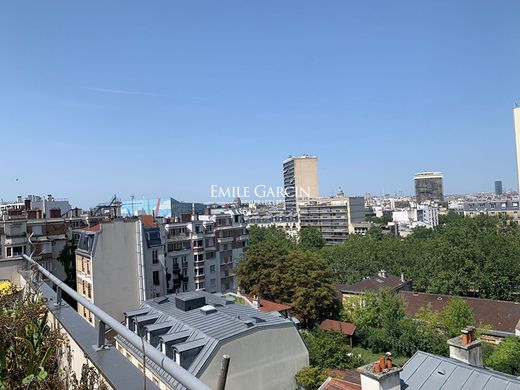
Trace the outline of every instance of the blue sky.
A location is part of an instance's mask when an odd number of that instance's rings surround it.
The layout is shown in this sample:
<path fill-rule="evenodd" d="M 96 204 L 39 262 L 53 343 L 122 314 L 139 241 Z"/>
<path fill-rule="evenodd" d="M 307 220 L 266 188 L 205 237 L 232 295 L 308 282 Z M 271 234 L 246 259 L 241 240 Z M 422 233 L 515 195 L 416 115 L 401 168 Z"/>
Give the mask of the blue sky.
<path fill-rule="evenodd" d="M 53 194 L 85 207 L 109 199 L 115 193 L 124 198 L 172 195 L 178 199 L 208 201 L 212 184 L 227 186 L 282 185 L 281 162 L 290 154 L 318 154 L 321 193 L 332 194 L 339 185 L 349 194 L 413 192 L 413 173 L 423 170 L 443 170 L 446 193 L 493 191 L 493 180 L 502 179 L 506 188 L 517 188 L 512 113 L 513 102 L 520 101 L 520 2 L 516 0 L 494 2 L 441 0 L 429 1 L 279 1 L 211 1 L 81 1 L 0 2 L 0 156 L 1 172 L 0 197 L 11 200 L 18 194 Z"/>

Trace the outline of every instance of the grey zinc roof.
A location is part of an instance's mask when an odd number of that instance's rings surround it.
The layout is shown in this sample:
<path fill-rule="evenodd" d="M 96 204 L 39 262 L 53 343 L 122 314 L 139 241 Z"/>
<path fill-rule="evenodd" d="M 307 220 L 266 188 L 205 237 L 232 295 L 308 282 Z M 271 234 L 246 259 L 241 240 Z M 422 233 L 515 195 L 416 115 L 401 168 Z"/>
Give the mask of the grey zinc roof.
<path fill-rule="evenodd" d="M 193 362 L 187 370 L 196 376 L 210 360 L 219 344 L 223 341 L 241 337 L 264 328 L 294 326 L 289 319 L 262 312 L 254 308 L 243 305 L 237 304 L 223 296 L 204 292 L 188 292 L 168 295 L 166 300 L 160 303 L 154 300 L 149 300 L 142 303 L 139 309 L 149 309 L 145 317 L 159 316 L 152 326 L 167 322 L 172 324 L 167 333 L 161 336 L 162 340 L 177 339 L 180 332 L 190 335 L 184 343 L 190 345 L 201 344 L 202 348 Z M 207 305 L 211 305 L 216 308 L 216 312 L 205 314 L 199 308 L 188 311 L 183 311 L 176 308 L 175 301 L 176 295 L 184 298 L 199 297 L 203 296 Z M 151 363 L 152 368 L 173 388 L 178 388 L 178 383 L 166 373 Z M 140 355 L 139 351 L 133 349 L 122 337 L 117 336 L 118 340 L 125 344 L 134 353 Z"/>
<path fill-rule="evenodd" d="M 520 381 L 516 377 L 481 367 L 474 366 L 460 362 L 454 359 L 418 351 L 408 361 L 404 366 L 400 376 L 401 380 L 401 388 L 408 390 L 520 390 Z"/>

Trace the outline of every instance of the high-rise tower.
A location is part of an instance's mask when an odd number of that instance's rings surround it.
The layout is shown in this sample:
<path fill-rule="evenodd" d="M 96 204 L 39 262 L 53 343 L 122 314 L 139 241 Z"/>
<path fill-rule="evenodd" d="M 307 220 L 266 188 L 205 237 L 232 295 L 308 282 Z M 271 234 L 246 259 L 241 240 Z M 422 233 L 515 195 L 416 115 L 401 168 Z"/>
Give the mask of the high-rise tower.
<path fill-rule="evenodd" d="M 283 162 L 284 185 L 285 197 L 285 211 L 296 212 L 298 199 L 319 197 L 317 158 L 316 156 L 302 155 L 304 156 L 291 156 Z"/>

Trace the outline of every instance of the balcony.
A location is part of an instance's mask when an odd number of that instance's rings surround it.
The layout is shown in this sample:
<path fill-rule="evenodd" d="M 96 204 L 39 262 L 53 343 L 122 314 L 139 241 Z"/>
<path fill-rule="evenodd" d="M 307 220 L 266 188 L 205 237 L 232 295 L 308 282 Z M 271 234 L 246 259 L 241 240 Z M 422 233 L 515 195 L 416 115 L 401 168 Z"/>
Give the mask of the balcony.
<path fill-rule="evenodd" d="M 23 236 L 14 236 L 6 237 L 5 240 L 4 245 L 9 246 L 15 246 L 24 245 L 28 243 L 27 239 L 24 234 Z"/>
<path fill-rule="evenodd" d="M 189 254 L 191 252 L 191 248 L 189 247 L 181 247 L 183 248 L 176 249 L 174 248 L 172 253 L 174 253 L 176 255 Z"/>
<path fill-rule="evenodd" d="M 248 235 L 241 235 L 237 237 L 237 241 L 244 241 L 248 240 Z"/>
<path fill-rule="evenodd" d="M 173 242 L 190 240 L 191 238 L 190 236 L 185 234 L 173 235 L 168 234 L 167 237 L 168 240 Z"/>
<path fill-rule="evenodd" d="M 234 238 L 230 236 L 231 237 L 217 237 L 217 242 L 220 244 L 226 243 L 230 243 L 233 242 Z"/>
<path fill-rule="evenodd" d="M 203 260 L 197 260 L 199 261 L 194 261 L 194 267 L 197 268 L 203 268 L 205 264 L 205 261 Z"/>
<path fill-rule="evenodd" d="M 205 280 L 205 274 L 201 274 L 199 275 L 195 275 L 194 278 L 196 282 Z"/>

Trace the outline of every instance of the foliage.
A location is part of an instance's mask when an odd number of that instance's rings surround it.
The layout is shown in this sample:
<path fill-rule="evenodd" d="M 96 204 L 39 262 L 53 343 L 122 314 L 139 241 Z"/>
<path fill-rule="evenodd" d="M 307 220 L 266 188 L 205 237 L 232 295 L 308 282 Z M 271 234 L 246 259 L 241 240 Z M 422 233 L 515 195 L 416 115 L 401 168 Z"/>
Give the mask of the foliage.
<path fill-rule="evenodd" d="M 76 273 L 75 252 L 76 246 L 73 241 L 68 241 L 58 257 L 58 260 L 63 266 L 66 277 L 64 281 L 66 284 L 74 290 L 76 290 Z M 66 302 L 74 308 L 76 308 L 77 302 L 66 294 L 62 297 L 66 300 Z"/>
<path fill-rule="evenodd" d="M 321 385 L 327 378 L 327 377 L 320 368 L 316 367 L 308 366 L 303 368 L 295 374 L 295 379 L 298 384 L 305 390 L 317 390 Z"/>
<path fill-rule="evenodd" d="M 301 228 L 298 234 L 298 243 L 300 248 L 306 250 L 317 250 L 323 248 L 325 244 L 325 241 L 322 236 L 320 231 L 314 227 L 305 227 Z"/>
<path fill-rule="evenodd" d="M 40 389 L 66 389 L 65 383 L 59 372 L 60 355 L 64 340 L 59 331 L 51 330 L 47 324 L 47 309 L 40 295 L 27 292 L 17 292 L 13 290 L 11 294 L 0 295 L 0 389 L 21 389 L 25 388 Z"/>
<path fill-rule="evenodd" d="M 353 235 L 342 244 L 322 248 L 319 253 L 330 265 L 336 283 L 351 284 L 383 268 L 396 276 L 403 272 L 406 278 L 413 280 L 414 290 L 453 295 L 470 296 L 493 299 L 514 300 L 520 298 L 520 262 L 516 261 L 520 256 L 520 227 L 508 220 L 484 215 L 468 219 L 455 213 L 440 217 L 441 224 L 434 229 L 417 229 L 408 238 L 395 238 L 375 230 L 365 236 Z"/>
<path fill-rule="evenodd" d="M 309 359 L 312 366 L 318 367 L 323 369 L 327 368 L 342 369 L 358 367 L 364 363 L 358 355 L 354 355 L 348 343 L 348 339 L 344 335 L 331 331 L 325 331 L 317 328 L 312 331 L 303 333 L 304 339 L 309 350 Z"/>
<path fill-rule="evenodd" d="M 367 217 L 366 220 L 373 223 L 385 225 L 392 221 L 392 216 L 390 215 L 383 215 L 382 217 L 378 217 L 374 216 L 370 217 Z"/>
<path fill-rule="evenodd" d="M 439 321 L 442 327 L 446 332 L 448 337 L 454 337 L 460 334 L 462 329 L 469 325 L 474 325 L 475 321 L 473 311 L 464 299 L 457 297 L 452 297 L 444 308 L 439 314 Z"/>
<path fill-rule="evenodd" d="M 18 292 L 13 286 L 11 291 L 0 295 L 0 390 L 32 389 L 53 390 L 67 389 L 80 390 L 106 390 L 107 387 L 94 367 L 84 366 L 79 380 L 70 370 L 70 351 L 64 335 L 57 329 L 52 329 L 48 324 L 48 310 L 42 295 L 27 288 Z"/>
<path fill-rule="evenodd" d="M 520 337 L 516 336 L 510 336 L 501 341 L 485 362 L 486 364 L 496 370 L 516 376 L 520 375 Z"/>
<path fill-rule="evenodd" d="M 266 229 L 253 227 L 250 233 L 250 245 L 247 252 L 243 254 L 236 271 L 240 288 L 251 294 L 273 301 L 288 304 L 292 307 L 292 313 L 301 320 L 304 326 L 310 328 L 316 321 L 334 316 L 337 310 L 337 303 L 335 299 L 335 291 L 332 283 L 333 277 L 327 263 L 314 251 L 306 251 L 299 248 L 295 242 L 285 235 L 283 231 L 273 228 Z"/>

